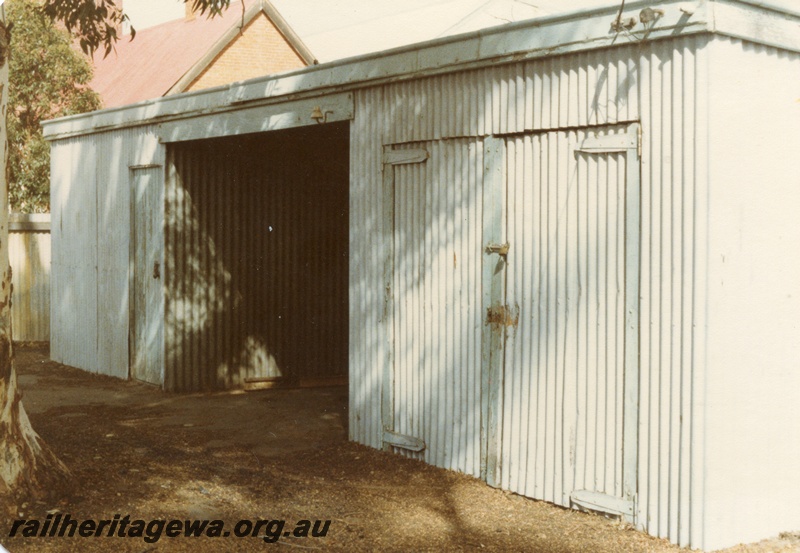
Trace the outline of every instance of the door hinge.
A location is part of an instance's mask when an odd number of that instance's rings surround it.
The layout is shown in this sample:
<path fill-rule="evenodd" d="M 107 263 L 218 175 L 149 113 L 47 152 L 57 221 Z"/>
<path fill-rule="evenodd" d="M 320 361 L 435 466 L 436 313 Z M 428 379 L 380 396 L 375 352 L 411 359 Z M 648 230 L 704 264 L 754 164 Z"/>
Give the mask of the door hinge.
<path fill-rule="evenodd" d="M 519 310 L 518 305 L 512 308 L 507 305 L 494 305 L 487 308 L 486 320 L 486 324 L 492 324 L 501 325 L 509 327 L 517 327 L 519 320 Z"/>
<path fill-rule="evenodd" d="M 415 452 L 419 452 L 424 450 L 426 446 L 423 440 L 415 437 L 402 434 L 386 429 L 383 430 L 383 443 L 399 448 Z"/>
<path fill-rule="evenodd" d="M 635 510 L 635 499 L 631 500 L 606 494 L 600 492 L 585 490 L 575 490 L 570 495 L 570 502 L 578 506 L 590 510 L 624 517 L 629 520 L 634 516 Z"/>
<path fill-rule="evenodd" d="M 485 253 L 490 254 L 497 254 L 502 256 L 506 256 L 508 254 L 510 246 L 508 242 L 500 244 L 494 243 L 487 244 L 485 248 Z"/>
<path fill-rule="evenodd" d="M 641 124 L 637 125 L 637 154 L 640 159 L 641 159 L 642 153 L 643 133 Z"/>
<path fill-rule="evenodd" d="M 388 149 L 384 150 L 383 157 L 383 163 L 390 165 L 397 165 L 415 163 L 421 163 L 425 161 L 429 158 L 429 153 L 423 148 L 414 149 L 396 150 Z"/>

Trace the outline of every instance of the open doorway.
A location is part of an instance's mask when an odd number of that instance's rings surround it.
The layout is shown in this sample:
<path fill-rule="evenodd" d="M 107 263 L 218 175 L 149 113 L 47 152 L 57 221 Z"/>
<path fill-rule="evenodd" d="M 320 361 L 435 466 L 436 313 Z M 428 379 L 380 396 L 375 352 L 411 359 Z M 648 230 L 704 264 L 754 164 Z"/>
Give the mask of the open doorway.
<path fill-rule="evenodd" d="M 348 365 L 349 129 L 347 122 L 262 133 L 176 143 L 169 146 L 165 198 L 165 389 L 188 390 L 240 387 L 259 382 L 277 382 L 305 385 L 345 382 Z"/>

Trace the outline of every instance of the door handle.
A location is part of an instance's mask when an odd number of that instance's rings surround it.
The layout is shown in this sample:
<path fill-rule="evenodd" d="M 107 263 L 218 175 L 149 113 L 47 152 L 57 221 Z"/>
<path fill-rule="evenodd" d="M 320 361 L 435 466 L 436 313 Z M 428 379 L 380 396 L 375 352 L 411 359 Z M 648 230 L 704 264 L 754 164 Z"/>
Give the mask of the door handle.
<path fill-rule="evenodd" d="M 153 274 L 153 278 L 156 279 L 160 279 L 160 265 L 158 261 L 156 261 L 155 263 L 154 261 Z"/>

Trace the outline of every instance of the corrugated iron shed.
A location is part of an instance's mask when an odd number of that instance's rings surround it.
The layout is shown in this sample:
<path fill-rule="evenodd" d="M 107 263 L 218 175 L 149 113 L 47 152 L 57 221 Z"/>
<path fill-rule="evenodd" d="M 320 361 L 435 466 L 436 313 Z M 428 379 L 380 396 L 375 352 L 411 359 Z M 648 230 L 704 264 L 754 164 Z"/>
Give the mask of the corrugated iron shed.
<path fill-rule="evenodd" d="M 163 365 L 163 386 L 192 389 L 198 381 L 230 386 L 253 370 L 270 370 L 269 354 L 308 338 L 313 325 L 273 325 L 263 333 L 258 325 L 281 312 L 274 298 L 341 297 L 317 287 L 326 276 L 347 277 L 347 337 L 321 333 L 348 351 L 351 439 L 483 478 L 490 484 L 553 503 L 611 513 L 683 546 L 714 549 L 792 529 L 798 519 L 800 429 L 797 327 L 800 323 L 800 256 L 789 240 L 797 234 L 800 102 L 800 12 L 753 0 L 630 3 L 618 19 L 618 6 L 545 18 L 191 94 L 48 122 L 44 132 L 53 142 L 53 356 L 63 362 L 124 377 L 131 373 L 125 339 L 139 314 L 129 301 L 137 282 L 129 251 L 140 211 L 132 206 L 131 190 L 164 190 L 164 223 L 155 229 L 156 246 L 163 249 L 165 318 L 150 318 L 154 350 L 185 361 Z M 346 174 L 347 237 L 321 232 L 337 219 L 312 200 L 335 188 Z M 206 377 L 196 368 L 231 341 L 253 355 L 246 364 L 221 363 Z M 263 225 L 285 211 L 281 226 L 304 222 L 264 251 Z M 334 329 L 342 307 L 319 301 L 321 317 Z M 332 249 L 348 260 L 344 270 L 322 254 Z M 225 332 L 206 322 L 217 305 Z M 257 306 L 256 315 L 237 315 L 234 305 Z M 143 186 L 142 170 L 160 174 Z M 70 321 L 84 323 L 76 340 Z M 253 267 L 276 269 L 268 279 Z"/>

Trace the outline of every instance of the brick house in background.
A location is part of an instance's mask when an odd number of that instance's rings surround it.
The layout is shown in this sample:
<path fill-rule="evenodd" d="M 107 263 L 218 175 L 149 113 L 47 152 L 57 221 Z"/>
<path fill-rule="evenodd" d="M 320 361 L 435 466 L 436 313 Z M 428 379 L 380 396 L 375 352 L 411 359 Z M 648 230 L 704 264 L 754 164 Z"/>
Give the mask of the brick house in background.
<path fill-rule="evenodd" d="M 101 51 L 94 56 L 94 77 L 90 86 L 100 94 L 105 108 L 115 107 L 176 93 L 202 89 L 259 76 L 300 68 L 317 62 L 311 52 L 269 1 L 245 2 L 244 14 L 239 3 L 233 3 L 223 15 L 210 19 L 203 15 L 194 13 L 187 2 L 186 17 L 139 31 L 133 41 L 123 38 L 116 46 L 116 50 L 104 58 Z"/>

